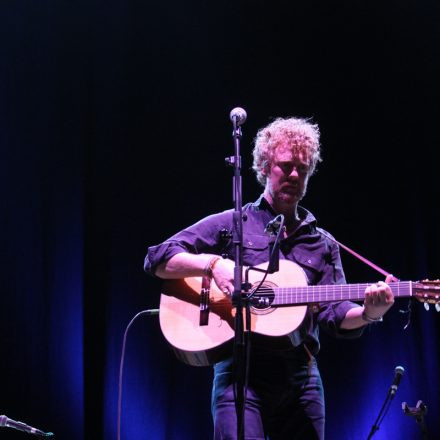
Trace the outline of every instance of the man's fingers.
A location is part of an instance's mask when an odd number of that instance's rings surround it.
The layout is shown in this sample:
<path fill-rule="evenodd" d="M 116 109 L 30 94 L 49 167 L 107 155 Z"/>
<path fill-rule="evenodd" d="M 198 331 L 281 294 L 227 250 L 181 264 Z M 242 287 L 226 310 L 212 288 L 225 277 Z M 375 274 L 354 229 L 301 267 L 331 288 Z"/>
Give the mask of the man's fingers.
<path fill-rule="evenodd" d="M 390 274 L 386 276 L 385 283 L 389 284 L 390 283 L 399 281 L 398 278 L 395 277 L 391 274 Z"/>
<path fill-rule="evenodd" d="M 394 302 L 392 293 L 390 288 L 384 281 L 379 281 L 379 282 L 371 285 L 366 289 L 365 296 L 365 304 L 376 305 L 389 304 Z"/>

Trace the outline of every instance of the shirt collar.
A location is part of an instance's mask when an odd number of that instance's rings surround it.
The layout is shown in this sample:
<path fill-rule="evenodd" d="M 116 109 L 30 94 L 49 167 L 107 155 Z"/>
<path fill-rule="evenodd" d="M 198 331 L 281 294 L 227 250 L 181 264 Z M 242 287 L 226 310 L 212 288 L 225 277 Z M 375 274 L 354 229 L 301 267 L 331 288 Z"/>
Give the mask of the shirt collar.
<path fill-rule="evenodd" d="M 302 225 L 316 225 L 317 221 L 315 217 L 312 213 L 302 206 L 298 206 L 297 208 L 299 216 L 302 221 Z M 276 214 L 269 202 L 265 199 L 262 193 L 259 198 L 253 203 L 254 209 L 258 210 L 262 210 L 270 212 L 274 217 Z"/>

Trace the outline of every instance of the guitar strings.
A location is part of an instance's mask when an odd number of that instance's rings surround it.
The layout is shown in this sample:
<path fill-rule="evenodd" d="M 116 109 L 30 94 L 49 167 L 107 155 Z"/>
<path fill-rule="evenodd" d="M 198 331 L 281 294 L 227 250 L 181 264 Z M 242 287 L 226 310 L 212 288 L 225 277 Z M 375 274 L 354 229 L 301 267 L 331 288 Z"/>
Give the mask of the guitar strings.
<path fill-rule="evenodd" d="M 359 283 L 361 284 L 324 285 L 293 287 L 268 287 L 262 286 L 256 291 L 252 291 L 252 294 L 270 295 L 273 294 L 275 299 L 280 300 L 285 300 L 294 297 L 296 302 L 300 303 L 302 299 L 304 303 L 310 302 L 316 294 L 322 297 L 325 295 L 325 301 L 329 301 L 328 297 L 330 296 L 331 300 L 356 299 L 363 299 L 365 289 L 375 283 Z M 410 281 L 403 281 L 395 285 L 390 285 L 394 295 L 401 296 L 400 290 L 406 290 L 402 294 L 407 296 L 406 289 L 412 282 Z M 230 299 L 226 298 L 222 298 L 211 303 L 211 307 L 217 304 L 222 304 L 230 303 Z M 359 293 L 359 298 L 353 297 L 353 293 Z M 279 300 L 275 302 L 279 305 Z"/>

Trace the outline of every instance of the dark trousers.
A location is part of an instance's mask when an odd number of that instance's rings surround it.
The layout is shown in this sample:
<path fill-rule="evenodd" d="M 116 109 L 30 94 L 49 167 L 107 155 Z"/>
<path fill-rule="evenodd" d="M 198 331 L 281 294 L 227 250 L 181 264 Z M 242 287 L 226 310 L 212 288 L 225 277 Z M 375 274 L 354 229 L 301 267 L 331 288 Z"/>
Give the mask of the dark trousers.
<path fill-rule="evenodd" d="M 287 356 L 259 355 L 252 354 L 250 363 L 249 384 L 247 390 L 245 414 L 245 440 L 323 440 L 325 417 L 324 397 L 322 383 L 315 359 L 309 360 L 301 351 L 300 355 Z M 232 360 L 227 360 L 216 365 L 212 398 L 212 407 L 214 422 L 214 440 L 237 440 L 237 423 L 235 403 L 234 383 L 232 371 Z"/>

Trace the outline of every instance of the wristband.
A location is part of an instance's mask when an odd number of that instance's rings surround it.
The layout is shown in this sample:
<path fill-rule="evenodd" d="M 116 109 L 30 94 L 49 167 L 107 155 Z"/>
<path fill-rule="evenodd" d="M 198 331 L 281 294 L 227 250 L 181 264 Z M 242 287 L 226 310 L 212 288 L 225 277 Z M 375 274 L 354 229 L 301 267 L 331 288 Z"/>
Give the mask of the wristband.
<path fill-rule="evenodd" d="M 381 322 L 383 321 L 383 317 L 381 316 L 377 318 L 373 318 L 367 315 L 367 314 L 364 307 L 364 309 L 362 313 L 361 317 L 365 322 L 370 323 L 374 323 Z"/>

